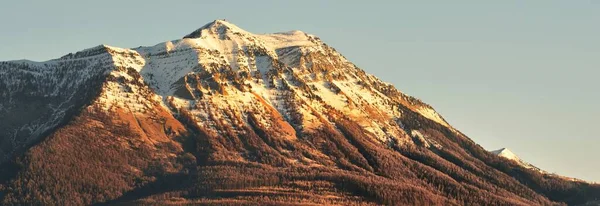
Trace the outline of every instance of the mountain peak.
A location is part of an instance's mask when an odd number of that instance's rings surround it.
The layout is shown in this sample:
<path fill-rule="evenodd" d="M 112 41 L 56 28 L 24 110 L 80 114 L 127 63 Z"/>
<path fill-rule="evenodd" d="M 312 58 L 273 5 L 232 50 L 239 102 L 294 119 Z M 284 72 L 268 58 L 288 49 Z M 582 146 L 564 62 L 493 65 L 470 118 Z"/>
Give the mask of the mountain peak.
<path fill-rule="evenodd" d="M 516 162 L 520 165 L 526 168 L 535 170 L 536 171 L 543 173 L 545 173 L 546 172 L 542 170 L 523 160 L 510 150 L 507 148 L 502 148 L 502 149 L 491 151 L 491 153 L 500 157 L 504 157 L 505 158 Z"/>
<path fill-rule="evenodd" d="M 193 32 L 183 37 L 186 38 L 198 38 L 202 37 L 203 31 L 208 31 L 214 34 L 222 35 L 228 32 L 229 31 L 235 33 L 250 33 L 229 22 L 224 19 L 218 19 L 206 24 Z"/>
<path fill-rule="evenodd" d="M 501 149 L 490 151 L 495 154 L 500 154 L 502 152 L 507 150 L 510 151 L 508 148 L 501 148 Z"/>
<path fill-rule="evenodd" d="M 224 19 L 218 19 L 204 25 L 201 29 L 205 29 L 220 28 L 236 29 L 240 29 L 240 28 L 232 23 L 229 22 Z"/>
<path fill-rule="evenodd" d="M 520 159 L 519 157 L 510 150 L 507 148 L 501 148 L 501 149 L 493 151 L 491 152 L 494 154 L 499 156 L 504 157 L 508 159 L 519 161 Z"/>

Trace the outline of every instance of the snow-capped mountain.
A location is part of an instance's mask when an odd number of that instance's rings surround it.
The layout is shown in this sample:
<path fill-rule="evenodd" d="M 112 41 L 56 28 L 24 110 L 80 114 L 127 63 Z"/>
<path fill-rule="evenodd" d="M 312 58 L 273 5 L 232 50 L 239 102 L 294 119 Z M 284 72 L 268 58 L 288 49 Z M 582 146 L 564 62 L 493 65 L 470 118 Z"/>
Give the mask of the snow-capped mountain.
<path fill-rule="evenodd" d="M 585 181 L 580 179 L 569 177 L 564 176 L 548 172 L 537 167 L 523 160 L 507 148 L 502 148 L 502 149 L 491 151 L 491 153 L 496 155 L 510 160 L 515 162 L 521 166 L 528 169 L 547 175 L 554 176 L 565 180 L 579 182 L 587 182 Z"/>
<path fill-rule="evenodd" d="M 166 109 L 177 111 L 184 110 L 190 112 L 193 118 L 208 129 L 218 133 L 221 129 L 208 116 L 214 109 L 229 110 L 244 119 L 249 117 L 241 111 L 250 110 L 259 114 L 274 111 L 284 119 L 284 127 L 290 128 L 295 127 L 306 132 L 324 123 L 333 124 L 322 113 L 332 109 L 339 112 L 348 118 L 354 119 L 380 142 L 404 142 L 411 137 L 398 125 L 403 106 L 447 127 L 448 125 L 431 107 L 399 92 L 391 85 L 383 82 L 359 69 L 334 50 L 325 44 L 317 37 L 298 31 L 260 35 L 253 34 L 223 20 L 216 20 L 187 35 L 183 39 L 165 42 L 149 47 L 126 49 L 103 45 L 45 62 L 16 61 L 3 63 L 2 100 L 1 108 L 4 112 L 0 119 L 9 119 L 24 113 L 19 107 L 27 103 L 39 111 L 23 108 L 31 112 L 30 117 L 14 123 L 1 130 L 9 148 L 3 149 L 1 154 L 9 154 L 22 143 L 26 144 L 35 141 L 62 121 L 70 108 L 77 107 L 76 97 L 82 97 L 81 93 L 92 92 L 90 88 L 100 86 L 98 80 L 108 75 L 109 81 L 103 83 L 101 94 L 94 100 L 107 109 L 111 107 L 127 109 L 135 113 L 144 113 L 150 103 L 157 103 Z M 236 117 L 225 117 L 217 113 L 215 117 L 231 125 Z M 31 104 L 28 99 L 38 99 L 41 105 Z M 262 115 L 256 115 L 262 123 L 269 125 Z M 144 97 L 139 96 L 142 89 L 151 95 Z M 55 97 L 63 98 L 53 102 Z M 27 95 L 21 99 L 17 95 Z"/>
<path fill-rule="evenodd" d="M 528 169 L 530 169 L 538 171 L 543 173 L 547 173 L 546 172 L 536 167 L 525 161 L 520 158 L 510 150 L 507 148 L 503 148 L 501 149 L 492 151 L 490 152 L 501 157 L 503 157 L 516 162 L 520 165 Z"/>
<path fill-rule="evenodd" d="M 486 151 L 448 123 L 430 106 L 363 71 L 317 37 L 300 31 L 256 35 L 224 20 L 216 20 L 177 40 L 131 49 L 102 45 L 44 62 L 14 61 L 0 63 L 0 143 L 0 200 L 6 204 L 44 204 L 147 203 L 171 204 L 200 203 L 251 203 L 276 204 L 288 201 L 311 204 L 426 204 L 464 205 L 469 204 L 547 205 L 558 202 L 579 203 L 600 195 L 598 187 L 564 181 L 519 167 Z M 506 149 L 497 153 L 522 165 L 528 165 Z M 586 196 L 570 199 L 560 195 L 587 190 Z M 556 184 L 566 189 L 555 192 Z"/>

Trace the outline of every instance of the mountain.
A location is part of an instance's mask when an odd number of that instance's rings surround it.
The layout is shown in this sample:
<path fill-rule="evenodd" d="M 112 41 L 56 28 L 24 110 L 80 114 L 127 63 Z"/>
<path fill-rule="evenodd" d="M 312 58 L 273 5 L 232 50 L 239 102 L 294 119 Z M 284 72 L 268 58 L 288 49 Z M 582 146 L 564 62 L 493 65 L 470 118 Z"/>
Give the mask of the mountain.
<path fill-rule="evenodd" d="M 526 168 L 529 169 L 535 170 L 541 172 L 546 172 L 544 171 L 543 171 L 529 163 L 525 161 L 520 158 L 510 150 L 507 148 L 502 148 L 502 149 L 491 151 L 491 153 L 496 155 L 516 162 L 521 166 Z"/>
<path fill-rule="evenodd" d="M 520 158 L 510 150 L 507 148 L 503 148 L 498 150 L 490 151 L 491 153 L 504 158 L 514 161 L 520 165 L 521 166 L 528 169 L 542 173 L 548 175 L 550 175 L 570 181 L 585 182 L 587 181 L 585 181 L 580 179 L 569 177 L 567 177 L 555 174 L 552 174 L 537 167 L 525 161 Z"/>
<path fill-rule="evenodd" d="M 215 20 L 179 39 L 151 46 L 128 49 L 102 45 L 44 62 L 12 61 L 0 63 L 0 170 L 0 201 L 4 204 L 78 205 L 83 204 L 150 204 L 267 205 L 290 204 L 369 205 L 531 205 L 583 204 L 600 198 L 600 186 L 581 182 L 574 182 L 528 169 L 518 161 L 513 161 L 488 152 L 452 126 L 429 105 L 400 91 L 357 67 L 318 37 L 299 31 L 269 34 L 254 34 L 223 20 Z"/>

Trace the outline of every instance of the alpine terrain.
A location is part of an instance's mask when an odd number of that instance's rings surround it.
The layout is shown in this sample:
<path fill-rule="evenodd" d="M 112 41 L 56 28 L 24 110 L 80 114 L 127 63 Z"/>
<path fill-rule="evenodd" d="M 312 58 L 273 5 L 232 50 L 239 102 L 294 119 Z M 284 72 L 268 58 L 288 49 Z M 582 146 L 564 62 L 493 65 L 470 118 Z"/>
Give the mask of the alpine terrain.
<path fill-rule="evenodd" d="M 151 46 L 128 49 L 101 45 L 45 62 L 17 61 L 0 62 L 0 205 L 28 204 L 32 205 L 149 204 L 264 205 L 296 204 L 301 205 L 568 205 L 591 204 L 600 198 L 600 186 L 549 174 L 519 159 L 506 158 L 510 151 L 488 152 L 452 126 L 429 105 L 400 91 L 357 67 L 334 49 L 315 36 L 299 31 L 269 34 L 253 34 L 223 20 L 216 20 L 179 39 Z"/>

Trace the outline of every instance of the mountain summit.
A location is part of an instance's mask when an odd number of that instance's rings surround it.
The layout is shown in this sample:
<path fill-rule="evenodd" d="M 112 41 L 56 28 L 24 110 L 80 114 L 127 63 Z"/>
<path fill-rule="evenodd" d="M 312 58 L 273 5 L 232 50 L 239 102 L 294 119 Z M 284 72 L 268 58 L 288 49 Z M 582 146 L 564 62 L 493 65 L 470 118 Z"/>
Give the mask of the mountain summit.
<path fill-rule="evenodd" d="M 400 91 L 359 68 L 316 36 L 299 31 L 265 34 L 253 34 L 223 20 L 216 20 L 180 39 L 160 43 L 153 46 L 128 49 L 102 45 L 44 62 L 16 61 L 0 62 L 0 192 L 0 202 L 9 205 L 15 204 L 72 205 L 104 203 L 111 204 L 259 204 L 274 205 L 295 202 L 302 204 L 354 205 L 527 205 L 582 204 L 600 197 L 600 187 L 586 183 L 569 181 L 529 169 L 520 163 L 488 152 L 452 126 L 429 105 Z M 511 153 L 507 150 L 498 152 L 509 157 Z"/>
<path fill-rule="evenodd" d="M 496 155 L 504 157 L 508 159 L 517 161 L 521 161 L 521 159 L 511 151 L 507 148 L 503 148 L 501 149 L 492 151 L 490 152 Z"/>
<path fill-rule="evenodd" d="M 496 155 L 516 162 L 522 166 L 526 168 L 536 170 L 541 172 L 545 172 L 525 161 L 520 158 L 510 150 L 507 148 L 503 148 L 498 150 L 492 151 L 490 152 Z"/>
<path fill-rule="evenodd" d="M 235 33 L 244 34 L 248 34 L 250 33 L 240 28 L 235 25 L 228 22 L 224 20 L 216 20 L 214 21 L 209 23 L 205 25 L 191 33 L 183 37 L 186 38 L 201 38 L 202 36 L 202 31 L 209 32 L 216 34 L 222 35 L 228 33 L 228 32 Z"/>

